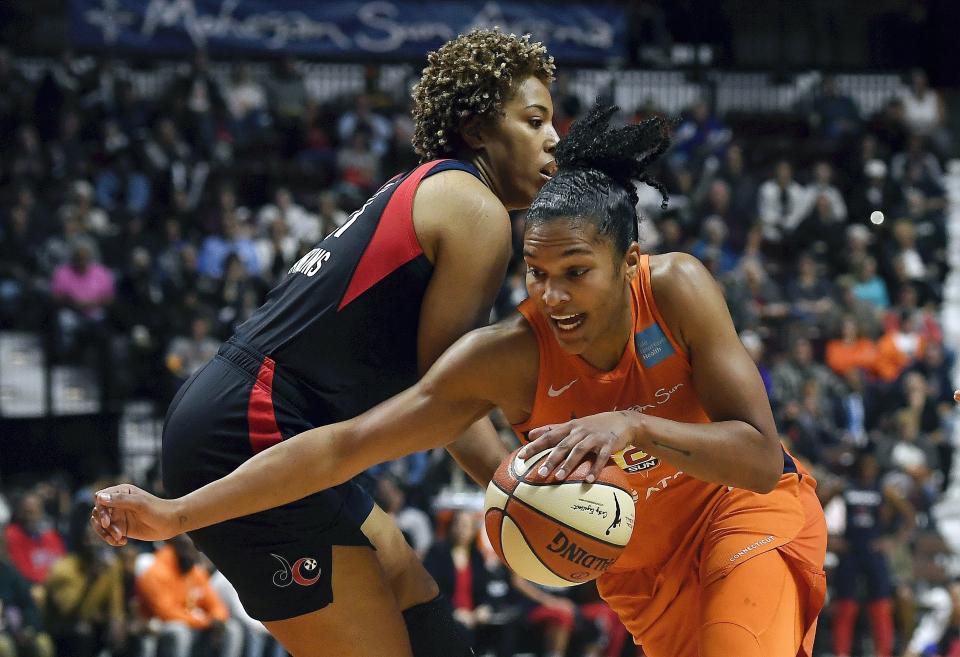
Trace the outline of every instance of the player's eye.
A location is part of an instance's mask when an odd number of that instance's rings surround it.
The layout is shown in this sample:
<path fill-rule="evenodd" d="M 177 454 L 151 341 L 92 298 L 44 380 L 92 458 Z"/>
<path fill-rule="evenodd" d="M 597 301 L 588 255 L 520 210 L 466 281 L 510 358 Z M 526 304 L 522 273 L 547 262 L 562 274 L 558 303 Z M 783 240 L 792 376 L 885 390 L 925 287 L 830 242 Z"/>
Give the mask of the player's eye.
<path fill-rule="evenodd" d="M 532 266 L 527 266 L 527 273 L 537 279 L 544 277 L 544 272 Z"/>
<path fill-rule="evenodd" d="M 533 118 L 529 120 L 530 125 L 536 128 L 538 128 L 542 126 L 544 122 L 541 118 Z"/>
<path fill-rule="evenodd" d="M 586 274 L 590 270 L 586 268 L 576 268 L 574 269 L 568 270 L 568 276 L 571 278 L 580 278 Z"/>

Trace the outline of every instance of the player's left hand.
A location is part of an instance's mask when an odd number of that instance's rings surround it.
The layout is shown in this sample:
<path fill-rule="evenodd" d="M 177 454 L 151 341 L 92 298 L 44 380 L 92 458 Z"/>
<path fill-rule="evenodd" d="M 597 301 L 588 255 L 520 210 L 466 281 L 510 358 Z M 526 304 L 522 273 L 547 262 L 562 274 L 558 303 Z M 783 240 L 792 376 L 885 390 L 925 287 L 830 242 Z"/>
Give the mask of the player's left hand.
<path fill-rule="evenodd" d="M 520 458 L 526 458 L 551 447 L 555 448 L 537 471 L 543 477 L 554 471 L 555 478 L 563 479 L 592 454 L 596 456 L 593 465 L 585 480 L 592 484 L 612 455 L 630 446 L 634 427 L 628 413 L 617 411 L 612 411 L 571 420 L 562 424 L 548 425 L 530 431 L 528 435 L 530 441 L 519 453 Z"/>

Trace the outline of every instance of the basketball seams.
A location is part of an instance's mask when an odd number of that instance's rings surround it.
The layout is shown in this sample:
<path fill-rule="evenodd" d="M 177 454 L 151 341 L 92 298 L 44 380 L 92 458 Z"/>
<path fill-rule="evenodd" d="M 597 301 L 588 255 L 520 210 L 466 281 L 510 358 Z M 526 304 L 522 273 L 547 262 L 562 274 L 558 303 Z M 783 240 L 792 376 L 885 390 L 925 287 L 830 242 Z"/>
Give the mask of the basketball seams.
<path fill-rule="evenodd" d="M 547 570 L 560 579 L 574 586 L 580 583 L 572 581 L 567 577 L 559 573 L 542 559 L 519 523 L 507 513 L 505 508 L 501 522 L 501 526 L 506 519 L 510 519 L 512 524 L 520 534 L 526 544 L 529 553 L 537 559 Z M 513 572 L 517 572 L 510 564 L 506 556 L 506 550 L 503 550 L 504 559 Z"/>
<path fill-rule="evenodd" d="M 540 516 L 559 526 L 569 529 L 570 531 L 588 539 L 595 541 L 616 549 L 623 549 L 625 545 L 614 543 L 597 537 L 571 526 L 557 518 L 546 513 L 538 509 L 522 499 L 510 495 L 504 510 L 505 516 L 510 517 L 508 510 L 511 501 L 515 501 Z M 515 519 L 513 523 L 517 524 Z"/>

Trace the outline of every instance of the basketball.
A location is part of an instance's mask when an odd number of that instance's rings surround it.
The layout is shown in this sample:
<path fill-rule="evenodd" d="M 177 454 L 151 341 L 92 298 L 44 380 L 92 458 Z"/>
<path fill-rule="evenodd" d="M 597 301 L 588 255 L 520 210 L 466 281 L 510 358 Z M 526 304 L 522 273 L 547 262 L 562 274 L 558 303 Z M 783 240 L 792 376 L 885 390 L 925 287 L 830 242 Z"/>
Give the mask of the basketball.
<path fill-rule="evenodd" d="M 631 538 L 635 519 L 635 506 L 632 490 L 624 474 L 615 464 L 606 466 L 593 484 L 587 484 L 585 479 L 592 466 L 590 461 L 582 462 L 566 479 L 557 480 L 552 473 L 545 478 L 536 471 L 553 449 L 547 449 L 525 460 L 520 458 L 517 449 L 502 461 L 487 489 L 485 499 L 485 525 L 492 545 L 503 562 L 521 577 L 543 585 L 567 587 L 594 580 L 608 570 L 620 555 Z"/>

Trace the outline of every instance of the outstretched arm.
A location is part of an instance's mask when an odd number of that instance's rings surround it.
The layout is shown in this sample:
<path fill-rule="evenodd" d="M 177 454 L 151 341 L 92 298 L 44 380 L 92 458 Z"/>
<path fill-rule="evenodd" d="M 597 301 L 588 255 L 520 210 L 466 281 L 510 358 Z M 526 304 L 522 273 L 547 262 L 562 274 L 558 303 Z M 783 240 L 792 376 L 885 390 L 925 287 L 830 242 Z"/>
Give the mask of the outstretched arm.
<path fill-rule="evenodd" d="M 497 329 L 482 329 L 467 335 L 450 349 L 417 385 L 349 421 L 308 430 L 257 454 L 230 474 L 183 497 L 164 501 L 126 483 L 99 491 L 92 520 L 104 540 L 117 546 L 128 537 L 153 541 L 282 505 L 345 481 L 373 465 L 428 448 L 445 445 L 495 406 L 490 390 L 497 379 L 489 374 L 504 366 L 496 338 Z"/>

